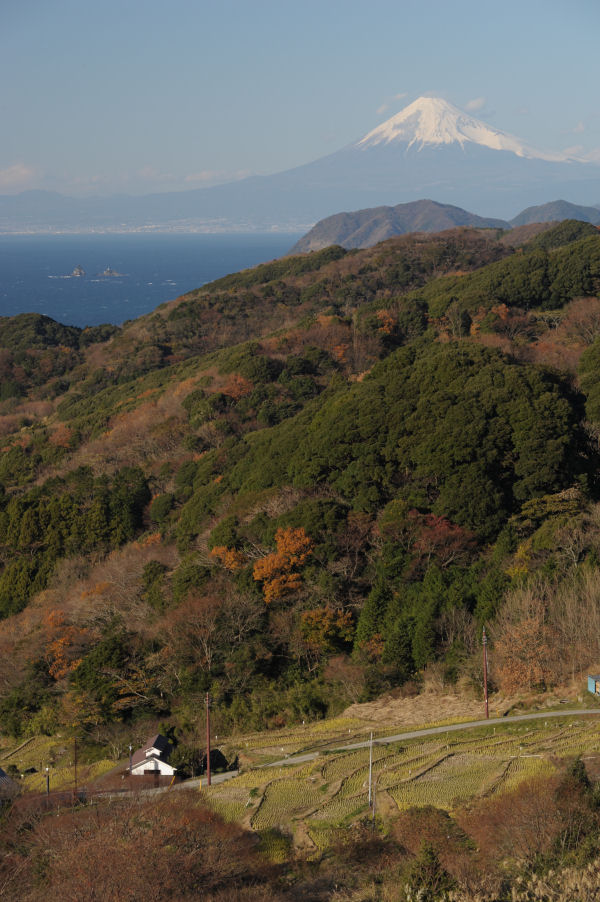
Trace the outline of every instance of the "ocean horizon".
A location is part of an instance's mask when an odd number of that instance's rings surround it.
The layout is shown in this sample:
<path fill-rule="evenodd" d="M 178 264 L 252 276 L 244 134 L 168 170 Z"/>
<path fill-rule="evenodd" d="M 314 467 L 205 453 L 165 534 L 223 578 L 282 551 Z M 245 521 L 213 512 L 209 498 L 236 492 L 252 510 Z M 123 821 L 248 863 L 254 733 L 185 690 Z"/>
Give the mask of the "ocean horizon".
<path fill-rule="evenodd" d="M 6 317 L 31 312 L 43 314 L 63 324 L 82 327 L 110 323 L 118 325 L 152 311 L 159 305 L 223 276 L 286 255 L 299 237 L 299 233 L 173 234 L 122 234 L 65 235 L 0 235 L 0 316 Z M 73 276 L 76 267 L 81 267 L 85 275 Z"/>

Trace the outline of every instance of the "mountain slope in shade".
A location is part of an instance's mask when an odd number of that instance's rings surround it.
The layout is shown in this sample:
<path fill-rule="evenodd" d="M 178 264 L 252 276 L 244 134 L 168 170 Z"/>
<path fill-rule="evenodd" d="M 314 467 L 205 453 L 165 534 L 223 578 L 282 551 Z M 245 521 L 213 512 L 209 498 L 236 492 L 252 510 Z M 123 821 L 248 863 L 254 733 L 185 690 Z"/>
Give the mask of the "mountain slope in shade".
<path fill-rule="evenodd" d="M 512 226 L 519 226 L 534 222 L 548 222 L 561 221 L 567 219 L 574 219 L 591 223 L 595 225 L 600 225 L 600 211 L 597 207 L 583 206 L 576 205 L 563 200 L 558 200 L 541 205 L 530 207 L 524 210 L 510 222 Z"/>
<path fill-rule="evenodd" d="M 393 207 L 385 206 L 338 214 L 323 219 L 295 244 L 290 253 L 300 253 L 318 250 L 336 243 L 346 248 L 365 248 L 370 247 L 385 239 L 410 232 L 438 232 L 458 226 L 503 229 L 510 228 L 508 222 L 498 219 L 483 218 L 457 207 L 428 200 L 421 200 L 404 204 L 400 204 Z"/>
<path fill-rule="evenodd" d="M 340 210 L 359 209 L 416 201 L 424 197 L 436 197 L 436 201 L 507 220 L 524 207 L 545 203 L 549 196 L 564 197 L 574 204 L 589 204 L 600 200 L 600 165 L 532 149 L 519 139 L 498 130 L 437 98 L 421 98 L 353 144 L 305 165 L 269 176 L 257 176 L 210 188 L 133 197 L 122 195 L 106 198 L 69 198 L 44 192 L 31 192 L 11 197 L 0 197 L 0 232 L 58 230 L 131 230 L 136 229 L 202 231 L 266 230 L 274 228 L 297 232 Z"/>

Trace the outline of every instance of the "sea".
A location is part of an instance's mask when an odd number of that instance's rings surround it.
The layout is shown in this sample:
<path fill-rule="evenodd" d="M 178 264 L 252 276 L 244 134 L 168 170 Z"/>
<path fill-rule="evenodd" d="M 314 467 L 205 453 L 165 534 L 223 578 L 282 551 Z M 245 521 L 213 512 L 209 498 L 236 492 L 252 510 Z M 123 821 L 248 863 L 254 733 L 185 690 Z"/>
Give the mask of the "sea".
<path fill-rule="evenodd" d="M 118 325 L 152 311 L 160 304 L 223 276 L 286 255 L 301 234 L 278 233 L 258 234 L 136 234 L 37 235 L 0 235 L 0 316 L 11 316 L 27 312 L 42 313 L 63 324 L 82 327 L 108 323 Z M 72 275 L 79 267 L 86 274 L 78 276 Z"/>

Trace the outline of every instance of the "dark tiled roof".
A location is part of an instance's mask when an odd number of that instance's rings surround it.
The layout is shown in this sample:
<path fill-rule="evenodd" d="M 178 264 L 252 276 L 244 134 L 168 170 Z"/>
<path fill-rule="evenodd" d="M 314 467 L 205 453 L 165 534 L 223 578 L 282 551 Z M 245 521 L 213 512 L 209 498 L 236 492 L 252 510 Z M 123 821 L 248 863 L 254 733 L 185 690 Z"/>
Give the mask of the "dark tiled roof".
<path fill-rule="evenodd" d="M 156 734 L 156 735 L 148 740 L 146 744 L 146 749 L 152 748 L 156 748 L 161 754 L 166 753 L 171 751 L 171 745 L 165 737 L 160 734 Z"/>
<path fill-rule="evenodd" d="M 151 738 L 138 750 L 133 755 L 131 760 L 132 768 L 141 762 L 148 759 L 150 757 L 167 763 L 172 747 L 168 740 L 160 734 Z M 150 756 L 146 753 L 151 749 L 156 749 L 158 754 L 155 753 Z"/>

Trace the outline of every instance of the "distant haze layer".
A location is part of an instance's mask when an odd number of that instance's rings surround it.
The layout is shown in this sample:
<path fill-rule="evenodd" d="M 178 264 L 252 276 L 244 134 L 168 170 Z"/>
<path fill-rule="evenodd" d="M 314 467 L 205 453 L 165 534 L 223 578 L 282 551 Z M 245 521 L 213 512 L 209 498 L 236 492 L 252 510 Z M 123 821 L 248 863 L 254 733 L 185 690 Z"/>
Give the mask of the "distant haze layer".
<path fill-rule="evenodd" d="M 11 232 L 56 230 L 71 231 L 108 230 L 247 231 L 271 228 L 301 231 L 325 217 L 341 211 L 410 202 L 426 197 L 468 209 L 479 215 L 509 219 L 526 206 L 545 204 L 552 196 L 588 206 L 600 201 L 600 165 L 573 156 L 533 149 L 519 139 L 490 126 L 438 98 L 422 97 L 355 143 L 310 163 L 273 175 L 253 177 L 206 189 L 132 197 L 123 195 L 106 198 L 72 198 L 40 191 L 0 197 L 0 231 Z"/>

